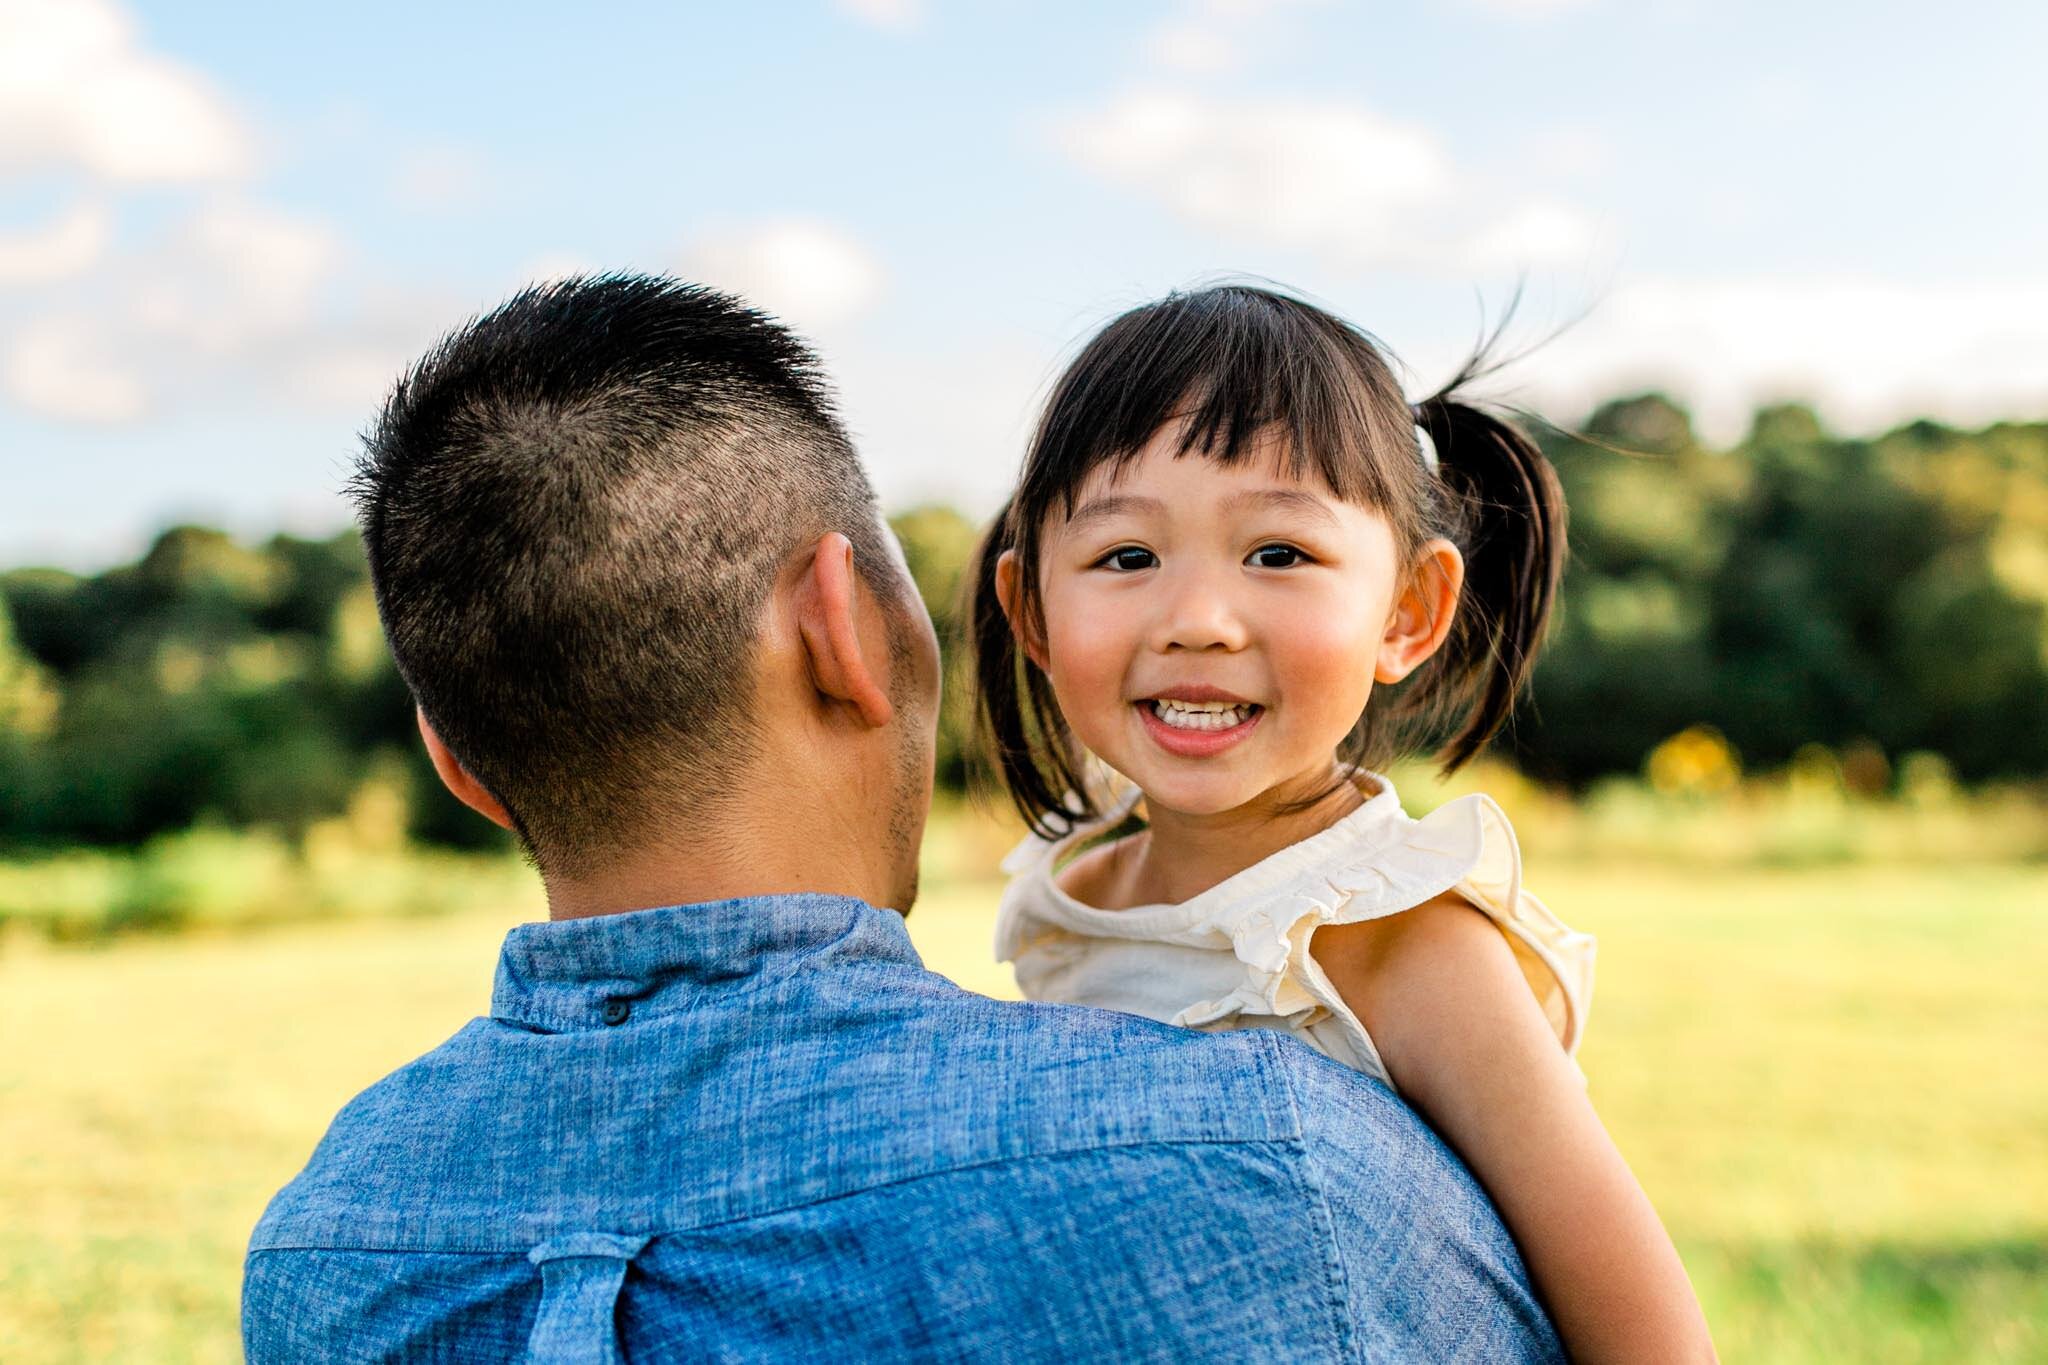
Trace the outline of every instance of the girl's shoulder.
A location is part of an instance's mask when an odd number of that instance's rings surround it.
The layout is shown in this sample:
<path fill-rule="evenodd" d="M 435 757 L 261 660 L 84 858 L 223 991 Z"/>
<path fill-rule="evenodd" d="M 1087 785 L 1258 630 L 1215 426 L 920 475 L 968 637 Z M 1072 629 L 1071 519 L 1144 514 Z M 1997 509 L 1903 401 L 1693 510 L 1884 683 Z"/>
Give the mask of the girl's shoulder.
<path fill-rule="evenodd" d="M 1591 1001 L 1596 944 L 1593 937 L 1568 926 L 1524 884 L 1522 850 L 1507 813 L 1492 797 L 1476 793 L 1450 800 L 1424 816 L 1390 816 L 1384 838 L 1361 838 L 1344 851 L 1335 851 L 1323 874 L 1341 901 L 1321 924 L 1335 926 L 1381 922 L 1390 938 L 1414 929 L 1405 912 L 1425 909 L 1436 918 L 1462 907 L 1480 911 L 1500 932 L 1562 1046 L 1574 1054 L 1584 1032 Z"/>

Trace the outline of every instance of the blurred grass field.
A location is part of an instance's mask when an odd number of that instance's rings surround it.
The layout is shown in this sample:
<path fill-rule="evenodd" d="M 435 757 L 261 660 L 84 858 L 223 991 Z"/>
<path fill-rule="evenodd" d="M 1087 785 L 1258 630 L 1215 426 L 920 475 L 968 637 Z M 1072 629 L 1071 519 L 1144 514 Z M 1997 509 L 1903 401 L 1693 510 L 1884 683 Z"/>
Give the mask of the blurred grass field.
<path fill-rule="evenodd" d="M 1547 859 L 1531 837 L 1532 883 L 1569 921 L 1601 936 L 1600 976 L 1584 1060 L 1596 1102 L 1682 1247 L 1725 1358 L 1734 1361 L 2028 1361 L 2048 1351 L 2048 866 L 2034 860 L 1869 862 L 1784 866 Z M 75 946 L 17 928 L 0 946 L 0 1359 L 9 1362 L 234 1360 L 241 1248 L 267 1197 L 297 1170 L 332 1114 L 351 1094 L 485 1010 L 498 941 L 511 924 L 541 912 L 537 888 L 512 864 L 472 869 L 473 887 L 439 916 L 377 919 L 348 914 L 233 933 L 204 930 Z M 912 932 L 929 963 L 974 990 L 1012 994 L 1007 972 L 987 955 L 1006 828 L 956 811 L 935 817 Z"/>

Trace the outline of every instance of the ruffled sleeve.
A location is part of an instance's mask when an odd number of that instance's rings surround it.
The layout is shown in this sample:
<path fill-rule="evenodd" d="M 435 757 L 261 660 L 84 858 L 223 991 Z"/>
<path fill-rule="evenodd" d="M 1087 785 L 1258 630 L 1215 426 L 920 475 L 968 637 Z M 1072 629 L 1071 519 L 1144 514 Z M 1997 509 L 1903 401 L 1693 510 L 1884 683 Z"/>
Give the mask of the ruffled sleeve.
<path fill-rule="evenodd" d="M 1464 871 L 1450 887 L 1491 917 L 1504 934 L 1531 989 L 1566 1052 L 1575 1055 L 1585 1028 L 1591 998 L 1596 943 L 1592 936 L 1568 928 L 1537 897 L 1521 887 L 1521 858 L 1515 833 L 1499 805 L 1484 795 L 1471 795 L 1448 804 L 1413 825 L 1407 847 L 1420 859 L 1433 856 Z"/>
<path fill-rule="evenodd" d="M 1452 801 L 1419 821 L 1396 815 L 1316 866 L 1303 867 L 1285 881 L 1217 904 L 1195 929 L 1228 944 L 1240 967 L 1229 991 L 1188 1004 L 1173 1021 L 1193 1027 L 1217 1026 L 1238 1017 L 1281 1020 L 1297 1030 L 1314 1028 L 1332 1056 L 1385 1078 L 1386 1071 L 1367 1033 L 1310 954 L 1311 939 L 1321 927 L 1372 920 L 1415 908 L 1447 892 L 1456 892 L 1490 917 L 1501 930 L 1550 1026 L 1568 1054 L 1575 1054 L 1583 1034 L 1591 997 L 1595 943 L 1590 936 L 1570 929 L 1521 884 L 1521 859 L 1513 830 L 1500 807 L 1483 794 Z"/>

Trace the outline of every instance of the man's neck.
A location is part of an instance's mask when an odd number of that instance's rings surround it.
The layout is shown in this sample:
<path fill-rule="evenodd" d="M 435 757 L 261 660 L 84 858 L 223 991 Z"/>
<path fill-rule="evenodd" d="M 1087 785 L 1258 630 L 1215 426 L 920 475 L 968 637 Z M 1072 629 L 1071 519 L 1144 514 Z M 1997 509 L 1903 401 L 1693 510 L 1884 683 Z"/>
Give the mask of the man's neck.
<path fill-rule="evenodd" d="M 607 857 L 596 870 L 576 877 L 543 872 L 551 919 L 558 920 L 765 895 L 810 893 L 850 895 L 877 907 L 908 909 L 891 903 L 905 897 L 891 862 L 884 830 L 873 828 L 873 814 L 841 802 L 817 800 L 784 784 L 774 787 L 776 810 L 727 805 L 714 820 L 659 832 L 627 852 Z"/>

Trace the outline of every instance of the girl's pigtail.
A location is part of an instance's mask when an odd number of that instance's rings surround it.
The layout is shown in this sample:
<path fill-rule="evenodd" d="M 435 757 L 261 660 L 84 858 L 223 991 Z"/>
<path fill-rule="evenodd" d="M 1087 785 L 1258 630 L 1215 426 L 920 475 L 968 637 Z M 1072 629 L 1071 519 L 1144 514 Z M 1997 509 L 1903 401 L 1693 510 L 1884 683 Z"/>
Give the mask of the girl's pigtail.
<path fill-rule="evenodd" d="M 1458 727 L 1440 751 L 1445 773 L 1472 759 L 1505 723 L 1532 668 L 1556 600 L 1567 553 L 1565 503 L 1556 472 L 1536 444 L 1515 425 L 1451 396 L 1470 375 L 1463 374 L 1414 408 L 1415 420 L 1435 445 L 1440 479 L 1465 563 L 1464 588 L 1452 632 L 1431 665 L 1432 677 L 1424 685 Z"/>
<path fill-rule="evenodd" d="M 1003 552 L 1017 548 L 1012 499 L 998 513 L 975 554 L 968 576 L 971 596 L 967 616 L 972 634 L 976 722 L 984 754 L 993 760 L 1004 789 L 1033 832 L 1050 839 L 1065 831 L 1047 818 L 1055 813 L 1070 821 L 1093 813 L 1084 797 L 1081 811 L 1072 809 L 1063 794 L 1082 790 L 1049 680 L 1024 657 L 1001 603 L 995 568 Z"/>

